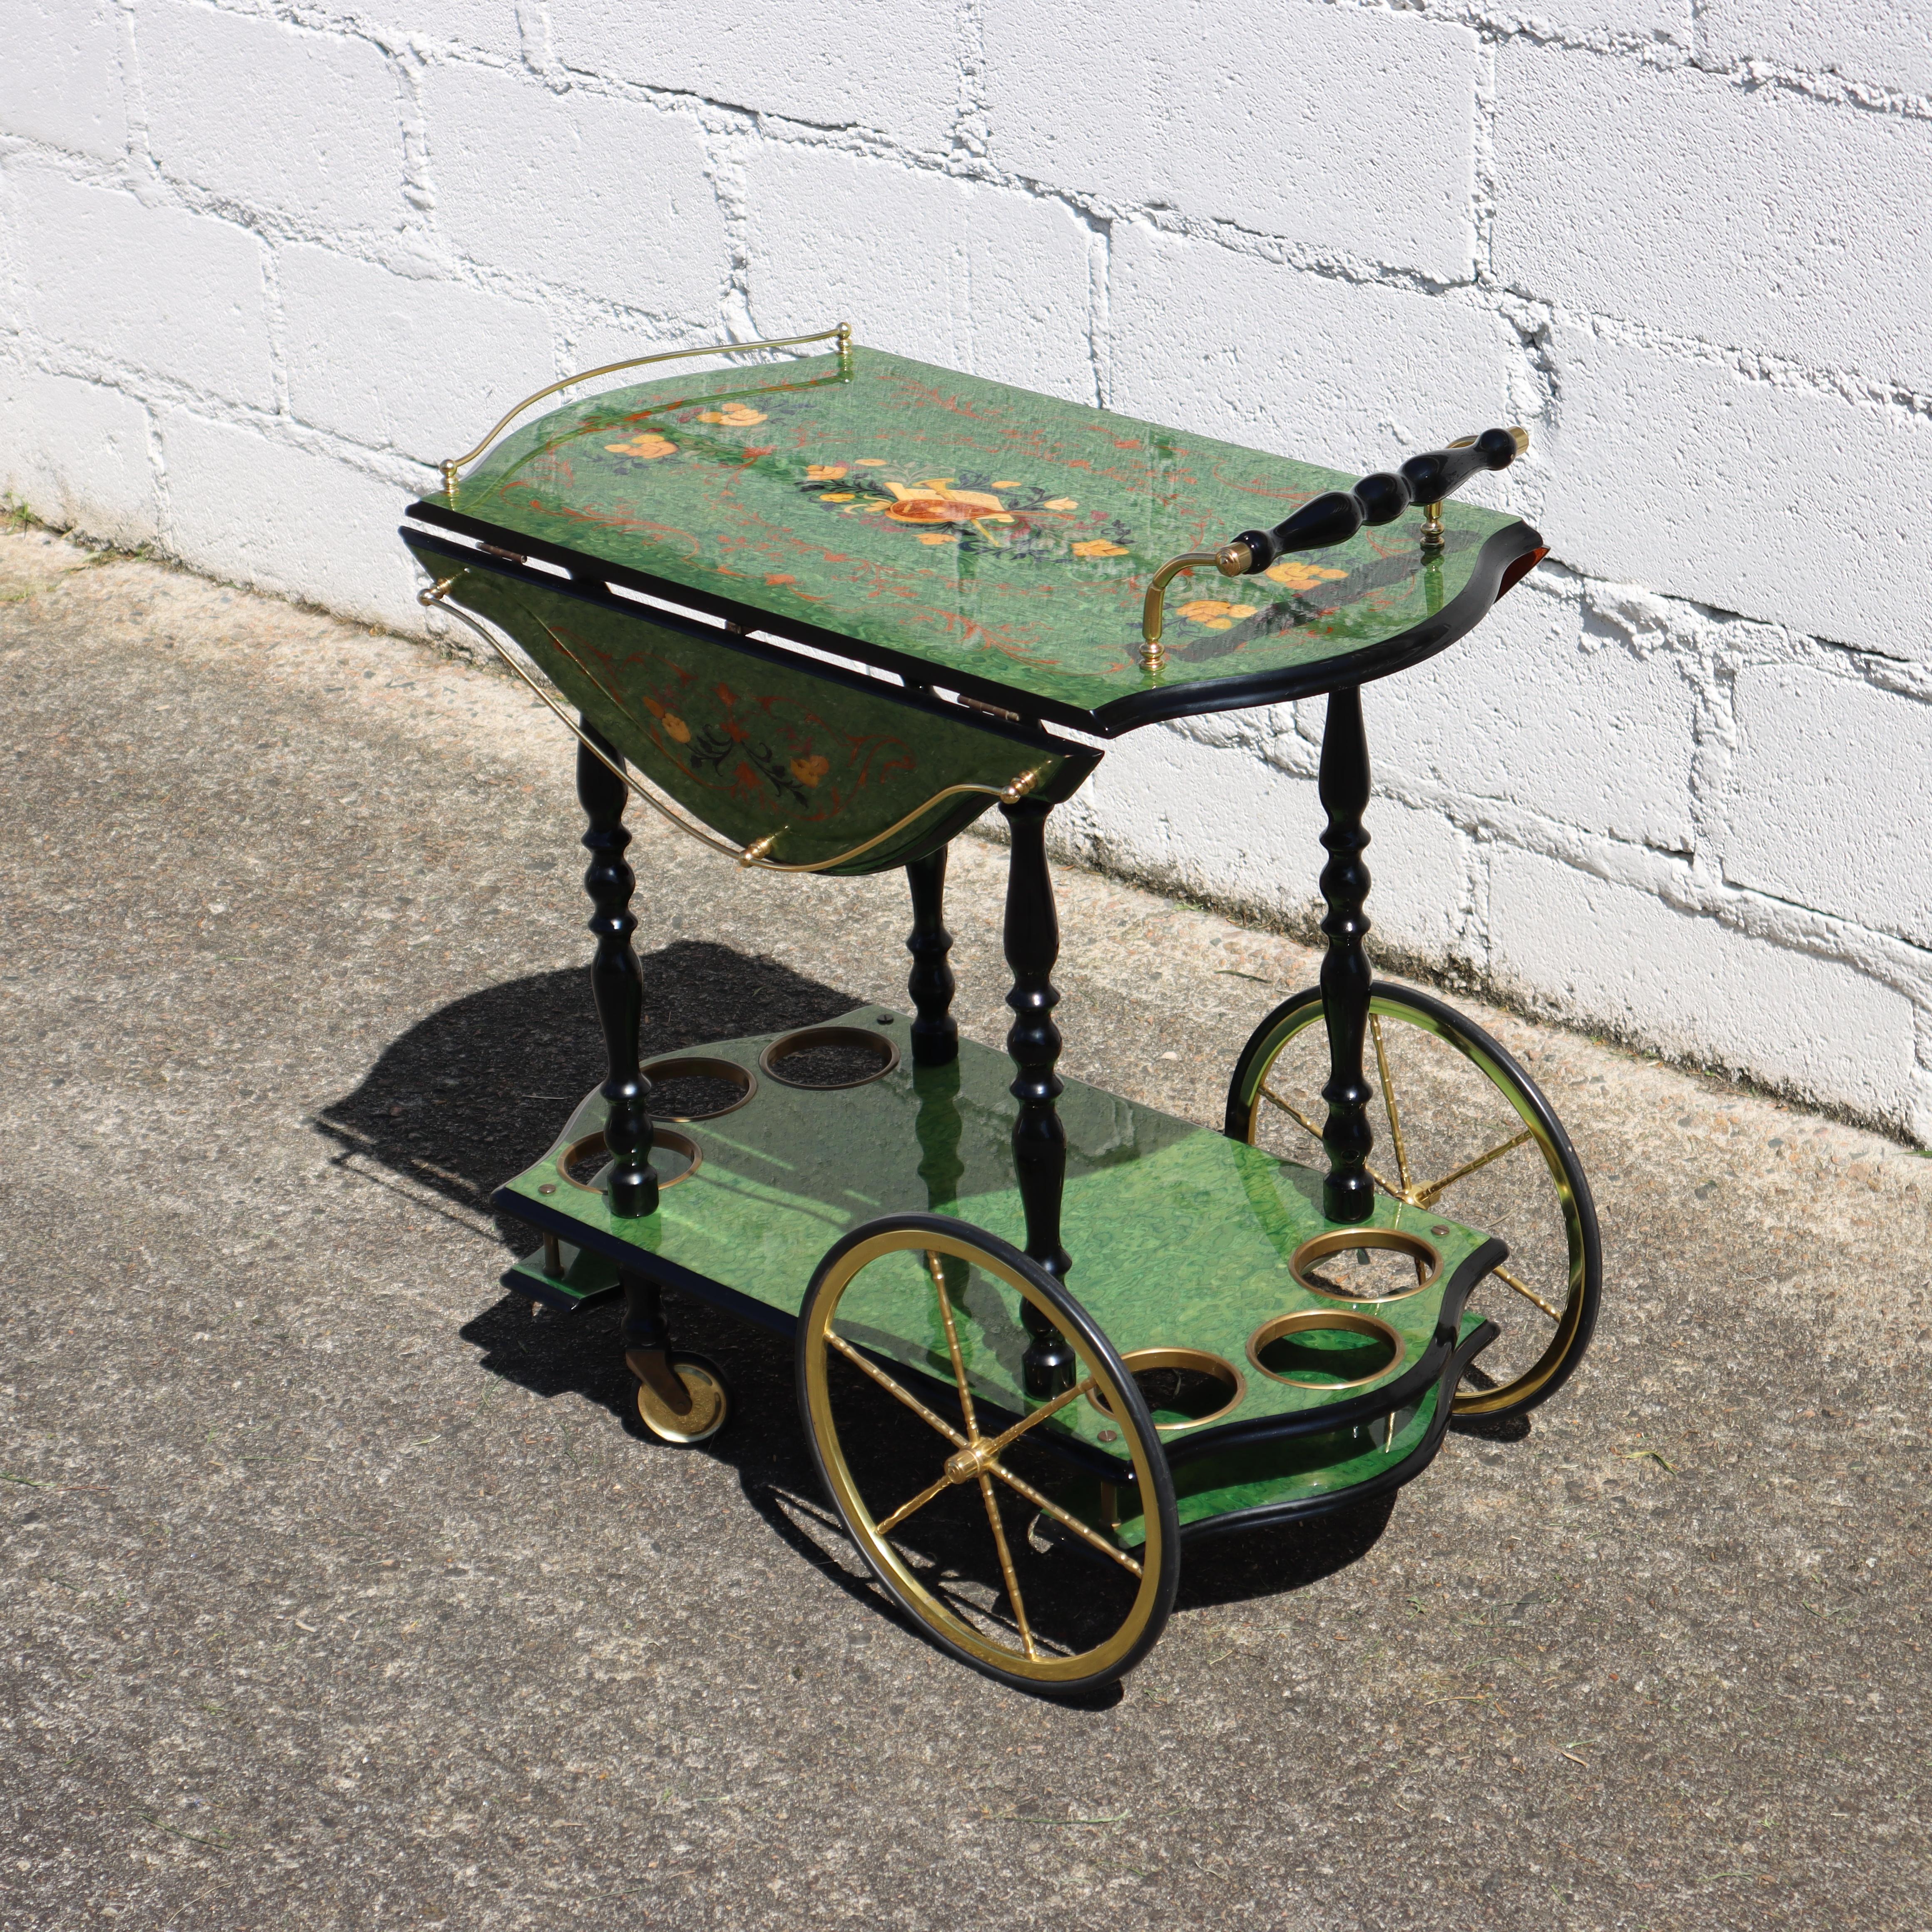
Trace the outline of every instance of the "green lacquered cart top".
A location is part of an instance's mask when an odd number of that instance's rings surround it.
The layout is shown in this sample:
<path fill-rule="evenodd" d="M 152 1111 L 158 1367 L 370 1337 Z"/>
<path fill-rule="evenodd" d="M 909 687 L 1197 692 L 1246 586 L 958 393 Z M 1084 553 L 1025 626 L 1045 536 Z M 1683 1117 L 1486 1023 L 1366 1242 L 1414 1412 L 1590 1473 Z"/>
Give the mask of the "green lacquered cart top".
<path fill-rule="evenodd" d="M 1014 694 L 1033 712 L 1117 730 L 1162 716 L 1280 700 L 1397 669 L 1454 641 L 1487 610 L 1505 570 L 1539 540 L 1516 518 L 1451 502 L 1445 554 L 1424 561 L 1417 512 L 1337 548 L 1286 559 L 1267 575 L 1228 581 L 1210 571 L 1172 586 L 1165 668 L 1149 674 L 1138 665 L 1141 604 L 1150 574 L 1167 559 L 1278 521 L 1310 498 L 1355 478 L 858 346 L 844 375 L 836 356 L 670 377 L 572 404 L 512 433 L 447 495 L 419 506 L 430 520 L 521 535 L 813 634 L 849 641 L 862 656 Z"/>
<path fill-rule="evenodd" d="M 549 1156 L 508 1184 L 506 1192 L 538 1208 L 537 1224 L 559 1213 L 790 1316 L 824 1253 L 848 1229 L 886 1213 L 941 1211 L 1024 1246 L 1024 1214 L 1012 1178 L 1011 1062 L 1004 1054 L 964 1040 L 954 1066 L 898 1070 L 862 1087 L 804 1091 L 756 1075 L 759 1053 L 774 1034 L 692 1050 L 734 1061 L 760 1080 L 752 1100 L 732 1113 L 682 1126 L 701 1150 L 700 1167 L 662 1191 L 658 1212 L 640 1220 L 613 1221 L 601 1192 L 572 1184 L 557 1165 L 561 1150 L 603 1123 L 602 1098 L 588 1095 Z M 1342 1306 L 1300 1286 L 1288 1263 L 1301 1243 L 1325 1230 L 1317 1172 L 1071 1078 L 1058 1103 L 1069 1144 L 1062 1233 L 1074 1264 L 1067 1284 L 1119 1351 L 1186 1346 L 1221 1355 L 1246 1378 L 1244 1401 L 1215 1428 L 1322 1408 L 1356 1390 L 1303 1387 L 1270 1378 L 1247 1358 L 1250 1336 L 1276 1315 Z M 1401 1336 L 1404 1353 L 1378 1381 L 1393 1381 L 1424 1354 L 1440 1319 L 1444 1286 L 1490 1238 L 1440 1216 L 1378 1196 L 1371 1226 L 1399 1227 L 1427 1238 L 1442 1257 L 1438 1277 L 1424 1291 L 1365 1307 Z M 1017 1361 L 1026 1341 L 1016 1322 L 979 1322 L 969 1302 L 968 1367 L 984 1398 L 1021 1413 Z M 941 1334 L 896 1335 L 855 1302 L 841 1318 L 850 1337 L 917 1369 L 950 1378 Z M 1107 1420 L 1084 1402 L 1063 1414 L 1081 1436 L 1098 1444 Z M 889 1010 L 868 1007 L 840 1023 L 874 1030 Z M 886 1020 L 904 1046 L 904 1016 Z"/>

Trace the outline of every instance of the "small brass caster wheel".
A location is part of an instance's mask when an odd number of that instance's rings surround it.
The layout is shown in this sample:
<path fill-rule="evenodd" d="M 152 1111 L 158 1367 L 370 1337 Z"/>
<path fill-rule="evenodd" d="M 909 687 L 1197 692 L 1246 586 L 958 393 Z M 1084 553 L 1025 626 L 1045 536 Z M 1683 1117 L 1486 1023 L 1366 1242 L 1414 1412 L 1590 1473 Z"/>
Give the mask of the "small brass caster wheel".
<path fill-rule="evenodd" d="M 638 1380 L 634 1398 L 637 1416 L 652 1436 L 670 1444 L 690 1445 L 710 1440 L 722 1430 L 729 1414 L 729 1390 L 720 1370 L 706 1358 L 694 1354 L 656 1350 L 627 1351 L 626 1362 Z"/>

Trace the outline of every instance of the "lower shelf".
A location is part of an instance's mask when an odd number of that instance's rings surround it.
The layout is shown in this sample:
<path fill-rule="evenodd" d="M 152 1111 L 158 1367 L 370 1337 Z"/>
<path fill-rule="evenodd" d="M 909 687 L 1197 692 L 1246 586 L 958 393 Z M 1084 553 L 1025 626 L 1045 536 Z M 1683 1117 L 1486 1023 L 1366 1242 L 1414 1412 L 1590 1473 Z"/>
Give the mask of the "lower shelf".
<path fill-rule="evenodd" d="M 844 1016 L 836 1030 L 880 1043 L 871 1074 L 841 1088 L 802 1088 L 778 1079 L 766 1060 L 776 1035 L 708 1044 L 704 1058 L 733 1071 L 741 1096 L 722 1112 L 679 1121 L 682 1153 L 662 1168 L 659 1210 L 632 1220 L 614 1218 L 590 1162 L 601 1152 L 604 1102 L 588 1094 L 544 1158 L 498 1190 L 494 1202 L 558 1244 L 555 1267 L 534 1256 L 510 1271 L 509 1286 L 560 1310 L 609 1292 L 621 1265 L 788 1334 L 814 1270 L 836 1239 L 856 1226 L 896 1210 L 938 1212 L 1023 1243 L 1026 1216 L 1012 1174 L 1011 1064 L 1004 1054 L 962 1040 L 956 1064 L 929 1069 L 907 1065 L 892 1048 L 910 1032 L 904 1015 L 868 1006 Z M 1268 1437 L 1326 1435 L 1418 1400 L 1454 1345 L 1466 1294 L 1507 1251 L 1480 1231 L 1378 1196 L 1370 1221 L 1341 1232 L 1396 1235 L 1433 1257 L 1434 1273 L 1397 1293 L 1365 1304 L 1394 1351 L 1386 1371 L 1353 1383 L 1274 1374 L 1253 1359 L 1264 1324 L 1334 1315 L 1340 1304 L 1303 1284 L 1292 1260 L 1310 1241 L 1339 1232 L 1323 1216 L 1318 1172 L 1070 1078 L 1058 1102 L 1068 1143 L 1062 1237 L 1075 1260 L 1067 1286 L 1120 1353 L 1187 1351 L 1226 1366 L 1236 1401 L 1210 1418 L 1162 1426 L 1170 1463 L 1220 1457 Z M 996 1334 L 969 1341 L 976 1399 L 1017 1414 L 1026 1408 Z M 930 1336 L 880 1330 L 860 1339 L 904 1370 L 944 1372 Z M 1104 1460 L 1106 1417 L 1083 1405 L 1054 1426 L 1081 1434 Z"/>
<path fill-rule="evenodd" d="M 1466 1312 L 1440 1381 L 1409 1405 L 1348 1428 L 1246 1444 L 1170 1461 L 1184 1541 L 1301 1520 L 1361 1503 L 1405 1484 L 1423 1472 L 1441 1447 L 1454 1390 L 1466 1367 L 1496 1335 L 1493 1324 Z M 560 1311 L 581 1307 L 613 1293 L 618 1286 L 616 1264 L 592 1250 L 560 1243 L 560 1272 L 553 1275 L 542 1251 L 518 1264 L 502 1277 L 505 1286 Z M 1125 1548 L 1138 1548 L 1145 1538 L 1132 1487 L 1106 1484 L 1081 1472 L 1055 1496 L 1061 1506 Z M 928 1393 L 943 1402 L 947 1392 L 936 1382 Z"/>

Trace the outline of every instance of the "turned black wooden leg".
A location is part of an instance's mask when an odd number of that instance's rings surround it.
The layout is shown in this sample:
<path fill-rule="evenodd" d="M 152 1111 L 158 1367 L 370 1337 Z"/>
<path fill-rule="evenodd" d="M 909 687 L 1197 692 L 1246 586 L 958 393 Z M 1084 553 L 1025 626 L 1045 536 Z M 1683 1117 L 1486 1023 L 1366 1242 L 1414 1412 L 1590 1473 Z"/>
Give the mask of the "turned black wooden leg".
<path fill-rule="evenodd" d="M 1004 954 L 1015 978 L 1006 1002 L 1016 1016 L 1006 1042 L 1018 1074 L 1010 1090 L 1020 1103 L 1012 1135 L 1016 1176 L 1024 1214 L 1028 1254 L 1057 1279 L 1064 1280 L 1072 1263 L 1060 1242 L 1060 1226 L 1066 1163 L 1066 1136 L 1055 1106 L 1063 1085 L 1054 1072 L 1063 1041 L 1051 1016 L 1060 998 L 1048 976 L 1058 955 L 1058 928 L 1044 842 L 1049 806 L 1030 799 L 1001 808 L 1010 826 L 1012 842 L 1004 931 Z M 1029 1303 L 1024 1317 L 1034 1339 L 1023 1356 L 1024 1378 L 1028 1395 L 1044 1398 L 1072 1385 L 1076 1359 L 1070 1345 Z"/>
<path fill-rule="evenodd" d="M 608 1076 L 602 1090 L 608 1106 L 604 1140 L 614 1162 L 608 1184 L 607 1202 L 613 1216 L 627 1218 L 649 1215 L 658 1207 L 658 1184 L 649 1162 L 654 1134 L 647 1109 L 649 1084 L 640 1076 L 639 1041 L 642 1018 L 642 975 L 631 940 L 638 922 L 628 908 L 635 878 L 623 856 L 632 837 L 622 820 L 628 790 L 622 779 L 587 748 L 579 748 L 577 770 L 577 790 L 590 824 L 581 842 L 592 855 L 584 884 L 596 909 L 588 926 L 598 940 L 591 972 L 594 999 L 607 1045 Z M 621 762 L 614 748 L 586 719 L 583 730 L 614 761 Z"/>
<path fill-rule="evenodd" d="M 958 1055 L 958 1027 L 950 1011 L 957 982 L 946 961 L 954 940 L 943 923 L 944 883 L 949 846 L 943 845 L 931 854 L 905 866 L 913 902 L 914 925 L 906 943 L 914 962 L 907 986 L 917 1015 L 911 1028 L 913 1059 L 918 1066 L 941 1066 L 956 1061 Z"/>
<path fill-rule="evenodd" d="M 620 1268 L 618 1280 L 626 1300 L 621 1340 L 626 1364 L 640 1381 L 647 1383 L 674 1416 L 688 1413 L 693 1397 L 673 1365 L 668 1327 L 663 1314 L 659 1283 L 640 1270 Z"/>
<path fill-rule="evenodd" d="M 1330 1053 L 1330 1075 L 1322 1091 L 1328 1109 L 1322 1138 L 1330 1163 L 1322 1193 L 1324 1215 L 1331 1221 L 1356 1224 L 1371 1216 L 1375 1188 L 1364 1166 L 1374 1142 L 1366 1112 L 1372 1092 L 1364 1076 L 1364 1053 L 1372 972 L 1362 942 L 1370 926 L 1364 909 L 1371 876 L 1362 856 L 1370 841 L 1362 819 L 1370 796 L 1370 766 L 1358 688 L 1346 687 L 1330 693 L 1320 760 L 1318 791 L 1328 819 L 1320 841 L 1330 855 L 1320 875 L 1319 888 L 1328 910 L 1321 926 L 1328 942 L 1320 974 Z"/>
<path fill-rule="evenodd" d="M 670 1347 L 668 1332 L 662 1311 L 661 1288 L 655 1280 L 638 1270 L 620 1267 L 618 1271 L 619 1283 L 624 1295 L 624 1315 L 620 1338 L 625 1352 L 639 1350 L 664 1352 Z"/>

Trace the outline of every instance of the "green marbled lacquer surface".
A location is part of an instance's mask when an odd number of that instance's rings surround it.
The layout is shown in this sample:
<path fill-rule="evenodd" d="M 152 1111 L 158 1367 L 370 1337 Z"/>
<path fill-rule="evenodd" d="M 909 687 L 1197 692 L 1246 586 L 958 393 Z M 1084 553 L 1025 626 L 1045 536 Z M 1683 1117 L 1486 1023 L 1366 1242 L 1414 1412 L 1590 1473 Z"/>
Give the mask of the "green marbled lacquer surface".
<path fill-rule="evenodd" d="M 640 772 L 711 829 L 741 846 L 776 834 L 768 856 L 780 864 L 819 863 L 866 843 L 956 784 L 1005 788 L 1030 770 L 1040 774 L 1034 791 L 1052 800 L 1075 786 L 1096 760 L 1083 749 L 1069 757 L 961 715 L 943 715 L 892 696 L 892 686 L 838 682 L 808 664 L 781 664 L 728 644 L 478 568 L 460 574 L 450 598 L 507 632 Z M 950 799 L 856 860 L 829 869 L 852 876 L 892 868 L 953 837 L 994 802 L 982 794 Z M 422 559 L 434 575 L 449 568 L 440 555 Z"/>
<path fill-rule="evenodd" d="M 859 347 L 845 380 L 834 356 L 664 379 L 569 405 L 511 434 L 440 502 L 469 515 L 667 580 L 1000 682 L 1016 692 L 1091 709 L 1148 686 L 1138 663 L 1141 602 L 1150 573 L 1175 554 L 1215 547 L 1246 527 L 1273 525 L 1316 494 L 1354 484 L 1348 476 Z M 1401 636 L 1458 594 L 1485 539 L 1517 520 L 1451 500 L 1444 508 L 1449 546 L 1440 563 L 1423 563 L 1416 511 L 1336 548 L 1285 559 L 1271 574 L 1228 581 L 1211 571 L 1175 582 L 1170 595 L 1165 686 L 1294 669 Z"/>
<path fill-rule="evenodd" d="M 898 1070 L 862 1088 L 801 1091 L 763 1077 L 752 1101 L 729 1114 L 680 1126 L 701 1148 L 700 1167 L 662 1192 L 659 1213 L 638 1221 L 613 1221 L 599 1192 L 570 1185 L 555 1164 L 562 1146 L 602 1124 L 602 1099 L 587 1096 L 548 1156 L 508 1184 L 507 1191 L 794 1315 L 824 1252 L 850 1227 L 894 1210 L 943 1211 L 1024 1246 L 1024 1213 L 1011 1177 L 1012 1064 L 1004 1054 L 964 1041 L 954 1067 Z M 1318 1173 L 1071 1079 L 1059 1103 L 1070 1144 L 1063 1234 L 1075 1262 L 1067 1285 L 1120 1351 L 1184 1345 L 1221 1356 L 1246 1376 L 1244 1401 L 1221 1422 L 1302 1412 L 1355 1393 L 1298 1388 L 1262 1375 L 1246 1358 L 1249 1336 L 1274 1315 L 1342 1305 L 1300 1287 L 1288 1264 L 1300 1242 L 1324 1230 Z M 933 1294 L 914 1257 L 895 1257 L 866 1271 L 848 1292 L 838 1322 L 842 1331 L 884 1354 L 951 1379 Z M 969 1372 L 981 1396 L 1022 1413 L 1017 1365 L 1026 1343 L 1014 1297 L 982 1275 L 958 1283 Z M 1379 1198 L 1372 1224 L 1426 1234 L 1442 1255 L 1442 1269 L 1430 1288 L 1370 1309 L 1401 1336 L 1406 1353 L 1379 1380 L 1391 1379 L 1426 1348 L 1438 1320 L 1442 1285 L 1486 1235 Z M 1085 1440 L 1103 1446 L 1108 1419 L 1083 1400 L 1061 1416 Z M 754 1070 L 766 1036 L 704 1047 Z M 864 1008 L 842 1022 L 874 1031 L 886 1009 Z M 904 1050 L 908 1022 L 894 1015 L 890 1027 Z"/>

